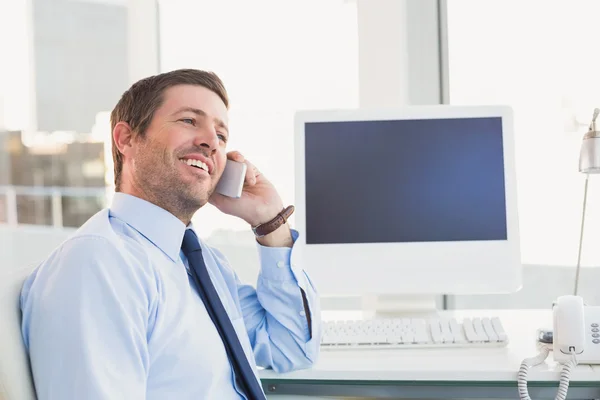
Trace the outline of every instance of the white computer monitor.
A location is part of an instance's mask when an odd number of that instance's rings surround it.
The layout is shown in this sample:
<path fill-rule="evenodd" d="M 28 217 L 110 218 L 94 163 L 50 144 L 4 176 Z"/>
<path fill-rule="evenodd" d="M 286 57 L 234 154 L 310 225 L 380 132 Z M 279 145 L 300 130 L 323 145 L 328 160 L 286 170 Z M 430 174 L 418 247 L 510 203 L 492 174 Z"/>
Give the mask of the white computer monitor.
<path fill-rule="evenodd" d="M 295 120 L 295 155 L 296 205 L 295 224 L 300 232 L 295 251 L 322 295 L 415 295 L 502 293 L 518 291 L 522 281 L 517 206 L 513 122 L 511 108 L 501 106 L 471 107 L 440 105 L 436 106 L 414 106 L 388 110 L 370 109 L 297 112 Z"/>

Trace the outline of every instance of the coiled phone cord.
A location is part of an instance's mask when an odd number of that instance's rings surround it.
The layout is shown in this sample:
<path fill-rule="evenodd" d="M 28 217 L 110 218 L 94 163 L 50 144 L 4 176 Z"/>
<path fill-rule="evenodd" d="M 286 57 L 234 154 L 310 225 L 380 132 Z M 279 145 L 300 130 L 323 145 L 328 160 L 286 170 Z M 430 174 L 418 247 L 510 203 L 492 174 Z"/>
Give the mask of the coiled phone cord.
<path fill-rule="evenodd" d="M 542 346 L 538 355 L 534 357 L 523 360 L 520 367 L 517 380 L 518 386 L 519 398 L 522 400 L 531 400 L 528 392 L 527 383 L 527 377 L 529 369 L 534 366 L 541 364 L 548 356 L 551 349 L 549 346 Z M 574 358 L 563 366 L 560 378 L 558 390 L 555 400 L 565 400 L 566 398 L 572 369 L 578 364 Z"/>

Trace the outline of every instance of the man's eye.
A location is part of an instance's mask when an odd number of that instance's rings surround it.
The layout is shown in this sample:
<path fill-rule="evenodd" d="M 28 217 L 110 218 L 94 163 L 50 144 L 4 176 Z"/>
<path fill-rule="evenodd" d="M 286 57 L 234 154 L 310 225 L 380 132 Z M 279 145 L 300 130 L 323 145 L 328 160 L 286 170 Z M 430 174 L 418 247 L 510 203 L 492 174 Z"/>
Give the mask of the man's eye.
<path fill-rule="evenodd" d="M 220 141 L 221 140 L 226 143 L 227 142 L 227 138 L 226 135 L 222 134 L 221 135 L 220 133 L 216 135 L 219 137 Z"/>
<path fill-rule="evenodd" d="M 184 118 L 179 121 L 183 122 L 187 124 L 190 124 L 195 126 L 195 120 L 192 118 Z"/>

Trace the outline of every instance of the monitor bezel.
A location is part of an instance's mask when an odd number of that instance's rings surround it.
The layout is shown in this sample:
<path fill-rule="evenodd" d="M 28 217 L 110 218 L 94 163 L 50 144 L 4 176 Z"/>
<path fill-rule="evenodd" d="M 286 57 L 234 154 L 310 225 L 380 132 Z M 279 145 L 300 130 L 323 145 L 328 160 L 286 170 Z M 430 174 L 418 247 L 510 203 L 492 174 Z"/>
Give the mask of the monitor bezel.
<path fill-rule="evenodd" d="M 294 248 L 294 259 L 300 261 L 322 294 L 333 295 L 405 294 L 463 294 L 510 293 L 519 290 L 522 284 L 522 267 L 520 257 L 520 241 L 518 221 L 513 119 L 512 109 L 507 106 L 463 106 L 436 105 L 432 106 L 410 106 L 391 109 L 316 110 L 298 111 L 295 115 L 295 226 L 299 232 Z M 400 120 L 413 119 L 480 118 L 483 117 L 499 117 L 502 121 L 507 240 L 447 242 L 337 244 L 306 244 L 306 226 L 305 171 L 305 124 L 315 122 Z"/>

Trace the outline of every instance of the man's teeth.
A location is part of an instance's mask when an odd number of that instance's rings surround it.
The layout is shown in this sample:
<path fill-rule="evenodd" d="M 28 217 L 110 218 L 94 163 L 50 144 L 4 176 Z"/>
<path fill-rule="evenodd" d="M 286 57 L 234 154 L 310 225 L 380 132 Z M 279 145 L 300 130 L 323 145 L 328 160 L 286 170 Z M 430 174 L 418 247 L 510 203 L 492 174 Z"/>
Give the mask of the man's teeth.
<path fill-rule="evenodd" d="M 191 159 L 182 159 L 180 160 L 190 166 L 194 166 L 202 169 L 208 172 L 208 167 L 206 164 L 199 160 Z"/>

